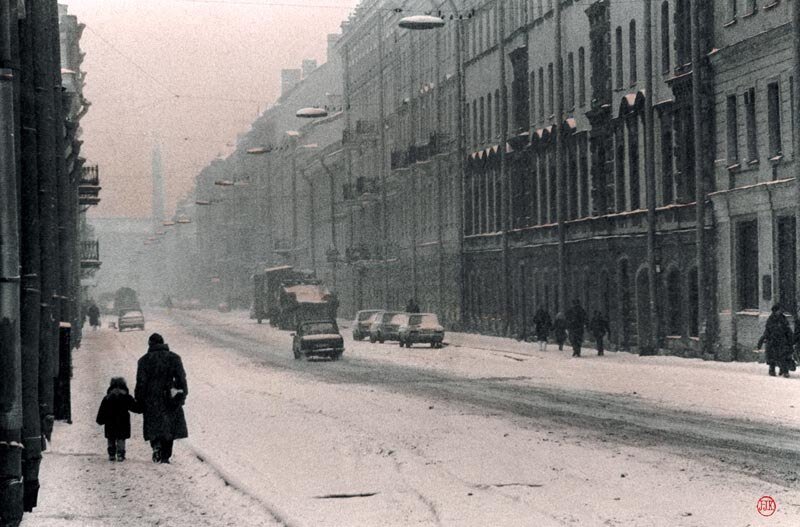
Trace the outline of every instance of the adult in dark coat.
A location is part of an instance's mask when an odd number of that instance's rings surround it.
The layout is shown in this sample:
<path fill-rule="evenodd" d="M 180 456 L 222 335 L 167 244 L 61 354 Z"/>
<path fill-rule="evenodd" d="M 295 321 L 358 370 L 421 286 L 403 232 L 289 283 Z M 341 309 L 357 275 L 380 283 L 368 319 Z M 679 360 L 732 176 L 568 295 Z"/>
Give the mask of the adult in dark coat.
<path fill-rule="evenodd" d="M 600 311 L 596 310 L 594 313 L 593 317 L 589 324 L 589 328 L 595 340 L 598 352 L 598 356 L 604 356 L 604 337 L 610 333 L 610 325 L 608 320 Z"/>
<path fill-rule="evenodd" d="M 776 366 L 780 369 L 779 374 L 785 377 L 789 377 L 789 361 L 792 360 L 792 354 L 793 334 L 788 322 L 782 312 L 779 305 L 773 305 L 771 314 L 767 320 L 764 333 L 759 340 L 757 347 L 759 350 L 766 342 L 766 361 L 769 367 L 769 376 L 776 376 L 775 370 Z"/>
<path fill-rule="evenodd" d="M 569 334 L 570 342 L 573 348 L 573 357 L 580 357 L 582 342 L 585 328 L 588 322 L 588 317 L 585 311 L 576 298 L 566 314 L 566 318 Z"/>
<path fill-rule="evenodd" d="M 540 345 L 540 350 L 545 350 L 547 341 L 552 327 L 552 319 L 549 313 L 542 307 L 540 307 L 535 314 L 533 320 L 537 340 Z"/>
<path fill-rule="evenodd" d="M 97 329 L 100 325 L 100 312 L 98 306 L 93 303 L 88 307 L 88 312 L 89 322 L 93 329 Z"/>
<path fill-rule="evenodd" d="M 188 437 L 187 425 L 182 407 L 188 394 L 186 375 L 179 355 L 171 351 L 161 335 L 154 333 L 149 338 L 149 348 L 147 353 L 138 360 L 136 388 L 134 392 L 137 403 L 141 406 L 143 417 L 143 431 L 145 440 L 150 441 L 153 452 L 153 461 L 157 463 L 168 463 L 171 456 L 174 440 Z"/>

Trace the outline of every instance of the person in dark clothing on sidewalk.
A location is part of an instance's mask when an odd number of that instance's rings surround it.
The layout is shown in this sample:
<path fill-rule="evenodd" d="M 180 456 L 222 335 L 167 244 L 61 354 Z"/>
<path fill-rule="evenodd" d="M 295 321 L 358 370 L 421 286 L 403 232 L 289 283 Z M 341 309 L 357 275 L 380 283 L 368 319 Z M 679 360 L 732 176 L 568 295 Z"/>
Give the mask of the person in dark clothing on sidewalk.
<path fill-rule="evenodd" d="M 558 346 L 559 351 L 563 351 L 563 346 L 566 341 L 567 337 L 567 321 L 565 316 L 563 312 L 558 312 L 556 315 L 553 326 L 553 330 L 555 339 Z"/>
<path fill-rule="evenodd" d="M 785 377 L 789 377 L 789 361 L 792 360 L 792 354 L 793 334 L 788 322 L 782 312 L 780 306 L 776 304 L 772 308 L 772 312 L 767 320 L 764 333 L 758 341 L 757 348 L 761 349 L 766 342 L 766 361 L 769 367 L 769 376 L 776 376 L 775 370 L 776 366 L 779 368 L 779 374 Z"/>
<path fill-rule="evenodd" d="M 566 314 L 566 318 L 570 341 L 573 348 L 573 357 L 580 357 L 582 343 L 584 332 L 588 322 L 588 318 L 586 312 L 580 305 L 579 301 L 575 299 L 572 305 Z"/>
<path fill-rule="evenodd" d="M 591 321 L 590 320 L 589 328 L 595 340 L 599 357 L 604 355 L 604 339 L 610 332 L 610 327 L 608 319 L 604 317 L 600 311 L 596 310 Z"/>
<path fill-rule="evenodd" d="M 534 316 L 533 321 L 535 328 L 535 332 L 537 340 L 539 343 L 539 347 L 540 351 L 545 351 L 548 338 L 552 325 L 552 320 L 550 314 L 542 307 L 540 307 Z"/>
<path fill-rule="evenodd" d="M 89 323 L 93 330 L 97 330 L 100 325 L 100 312 L 98 306 L 93 302 L 88 309 L 88 313 Z"/>
<path fill-rule="evenodd" d="M 96 419 L 97 424 L 104 425 L 104 430 L 107 441 L 107 450 L 110 461 L 124 461 L 126 452 L 126 440 L 131 437 L 130 411 L 140 413 L 134 399 L 129 393 L 125 379 L 121 377 L 113 377 L 110 382 L 107 392 L 100 405 Z"/>
<path fill-rule="evenodd" d="M 419 305 L 417 303 L 415 299 L 412 298 L 408 300 L 405 310 L 406 313 L 419 313 L 420 311 Z"/>
<path fill-rule="evenodd" d="M 161 335 L 154 333 L 149 338 L 149 348 L 147 353 L 138 360 L 136 385 L 134 395 L 142 410 L 144 439 L 150 441 L 153 452 L 153 463 L 169 463 L 172 453 L 174 440 L 188 437 L 187 425 L 182 407 L 188 394 L 186 376 L 180 356 L 171 351 Z"/>

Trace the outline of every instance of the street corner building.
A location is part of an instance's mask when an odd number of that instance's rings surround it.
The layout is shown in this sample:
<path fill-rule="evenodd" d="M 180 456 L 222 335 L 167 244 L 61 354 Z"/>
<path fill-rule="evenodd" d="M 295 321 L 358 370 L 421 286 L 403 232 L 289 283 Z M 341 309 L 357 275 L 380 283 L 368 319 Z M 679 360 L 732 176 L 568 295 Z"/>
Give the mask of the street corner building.
<path fill-rule="evenodd" d="M 317 66 L 313 60 L 281 73 L 282 95 L 240 140 L 236 152 L 209 165 L 196 177 L 197 249 L 202 263 L 195 278 L 210 305 L 221 302 L 247 307 L 252 299 L 252 275 L 283 264 L 312 271 L 337 293 L 342 316 L 367 308 L 401 309 L 410 297 L 426 312 L 437 312 L 447 327 L 490 334 L 524 337 L 533 331 L 532 316 L 541 307 L 556 315 L 577 298 L 588 312 L 601 311 L 609 318 L 615 348 L 737 360 L 758 359 L 752 352 L 772 303 L 793 314 L 797 306 L 797 134 L 795 126 L 798 54 L 793 37 L 793 5 L 786 0 L 646 1 L 615 0 L 448 1 L 413 1 L 387 11 L 384 2 L 364 0 L 328 41 L 327 63 Z M 423 30 L 405 18 L 423 13 L 439 21 Z M 316 119 L 299 119 L 297 111 L 307 107 L 326 110 Z"/>
<path fill-rule="evenodd" d="M 87 238 L 86 209 L 98 203 L 100 187 L 97 167 L 89 167 L 81 156 L 80 121 L 90 106 L 83 96 L 84 79 L 80 41 L 83 27 L 64 5 L 51 1 L 0 0 L 0 526 L 18 526 L 24 512 L 36 507 L 40 488 L 39 469 L 43 450 L 52 433 L 54 420 L 71 421 L 70 387 L 72 350 L 80 344 L 81 299 L 85 291 L 81 282 L 101 265 L 97 242 Z M 41 484 L 44 489 L 55 481 Z"/>

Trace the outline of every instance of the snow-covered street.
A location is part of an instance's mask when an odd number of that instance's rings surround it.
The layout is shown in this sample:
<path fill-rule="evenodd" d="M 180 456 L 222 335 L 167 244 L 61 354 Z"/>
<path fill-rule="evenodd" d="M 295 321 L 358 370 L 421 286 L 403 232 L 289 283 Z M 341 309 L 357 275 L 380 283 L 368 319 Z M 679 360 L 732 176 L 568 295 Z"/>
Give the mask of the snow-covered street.
<path fill-rule="evenodd" d="M 60 425 L 42 466 L 47 481 L 37 510 L 22 525 L 267 525 L 326 526 L 443 525 L 455 526 L 550 525 L 708 526 L 797 525 L 800 514 L 800 378 L 769 378 L 763 365 L 714 363 L 668 357 L 645 357 L 616 352 L 599 359 L 590 349 L 578 360 L 552 346 L 540 353 L 534 345 L 487 337 L 448 334 L 444 350 L 353 341 L 343 327 L 347 349 L 341 362 L 293 360 L 289 333 L 254 323 L 245 313 L 179 311 L 147 313 L 148 331 L 119 333 L 106 328 L 86 334 L 83 348 L 75 353 L 73 426 Z M 94 424 L 94 414 L 111 375 L 124 375 L 133 386 L 137 358 L 146 351 L 146 336 L 157 330 L 184 360 L 190 391 L 186 407 L 190 439 L 178 442 L 172 466 L 153 465 L 141 436 L 141 417 L 133 417 L 134 434 L 125 464 L 107 462 L 101 428 Z M 765 494 L 774 497 L 779 508 L 770 518 L 760 517 L 755 504 Z M 151 514 L 126 515 L 152 501 Z M 176 491 L 158 498 L 165 487 Z"/>

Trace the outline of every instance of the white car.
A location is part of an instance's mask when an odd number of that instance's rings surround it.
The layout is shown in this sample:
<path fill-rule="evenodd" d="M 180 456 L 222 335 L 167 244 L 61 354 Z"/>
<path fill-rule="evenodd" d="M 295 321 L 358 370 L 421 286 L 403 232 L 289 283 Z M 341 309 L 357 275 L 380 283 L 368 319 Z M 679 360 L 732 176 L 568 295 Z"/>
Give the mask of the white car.
<path fill-rule="evenodd" d="M 134 310 L 125 312 L 119 315 L 117 325 L 120 332 L 124 329 L 134 328 L 138 328 L 143 331 L 145 327 L 145 321 L 142 312 Z"/>

